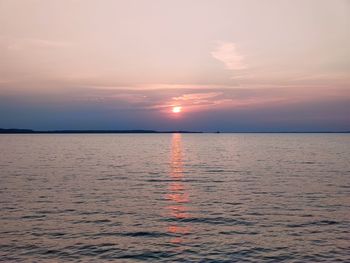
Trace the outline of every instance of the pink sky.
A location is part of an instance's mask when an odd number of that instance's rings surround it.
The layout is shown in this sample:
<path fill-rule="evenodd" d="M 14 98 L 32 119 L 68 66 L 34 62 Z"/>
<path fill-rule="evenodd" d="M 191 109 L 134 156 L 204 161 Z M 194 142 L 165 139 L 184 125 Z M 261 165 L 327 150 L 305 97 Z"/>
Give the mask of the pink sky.
<path fill-rule="evenodd" d="M 1 115 L 0 127 L 29 125 L 35 127 L 45 127 L 40 110 L 50 112 L 60 126 L 51 124 L 47 127 L 70 128 L 71 122 L 64 123 L 68 113 L 60 111 L 60 107 L 72 109 L 74 117 L 82 120 L 79 127 L 116 127 L 114 121 L 137 128 L 137 120 L 147 118 L 154 119 L 154 128 L 170 127 L 193 128 L 204 128 L 202 124 L 192 125 L 196 120 L 215 117 L 214 126 L 220 125 L 215 118 L 221 119 L 224 129 L 234 129 L 236 123 L 241 121 L 237 112 L 250 120 L 248 128 L 258 119 L 259 112 L 273 108 L 272 113 L 265 116 L 278 128 L 278 120 L 283 128 L 290 118 L 289 127 L 296 123 L 301 130 L 305 122 L 303 114 L 294 112 L 302 107 L 309 118 L 308 123 L 313 121 L 325 129 L 349 129 L 350 81 L 350 2 L 345 0 L 276 1 L 240 0 L 205 0 L 201 1 L 169 0 L 83 0 L 0 0 L 0 87 Z M 171 106 L 183 106 L 182 118 L 171 124 Z M 328 105 L 345 105 L 336 110 L 327 112 Z M 119 117 L 124 113 L 135 122 L 128 122 Z M 21 108 L 28 113 L 25 123 L 21 115 Z M 290 112 L 280 117 L 275 116 L 275 111 Z M 227 119 L 231 111 L 233 117 L 231 122 Z M 88 111 L 92 118 L 86 117 Z"/>

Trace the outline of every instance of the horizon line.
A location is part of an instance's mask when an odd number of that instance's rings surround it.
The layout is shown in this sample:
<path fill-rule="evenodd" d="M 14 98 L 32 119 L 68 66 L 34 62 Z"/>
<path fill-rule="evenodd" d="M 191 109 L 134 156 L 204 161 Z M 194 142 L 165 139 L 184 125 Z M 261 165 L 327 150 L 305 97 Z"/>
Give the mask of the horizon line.
<path fill-rule="evenodd" d="M 32 129 L 10 128 L 0 128 L 0 134 L 113 134 L 128 133 L 139 134 L 168 133 L 214 133 L 218 134 L 223 133 L 350 133 L 350 131 L 316 131 L 318 130 L 312 131 L 219 131 L 221 130 L 213 131 L 198 131 L 176 130 L 169 130 L 163 131 L 143 129 L 106 129 L 108 130 L 102 129 L 73 129 L 51 130 L 36 130 Z"/>

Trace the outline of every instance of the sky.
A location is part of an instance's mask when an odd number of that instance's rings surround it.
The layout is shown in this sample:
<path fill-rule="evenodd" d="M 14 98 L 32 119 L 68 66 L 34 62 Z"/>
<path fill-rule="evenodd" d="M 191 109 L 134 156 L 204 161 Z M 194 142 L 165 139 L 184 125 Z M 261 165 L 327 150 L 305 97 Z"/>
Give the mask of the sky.
<path fill-rule="evenodd" d="M 165 130 L 226 131 L 350 131 L 350 0 L 340 0 L 136 0 L 0 0 L 0 128 L 26 128 L 42 130 L 59 129 L 142 129 Z M 181 107 L 181 113 L 172 112 L 173 107 Z"/>

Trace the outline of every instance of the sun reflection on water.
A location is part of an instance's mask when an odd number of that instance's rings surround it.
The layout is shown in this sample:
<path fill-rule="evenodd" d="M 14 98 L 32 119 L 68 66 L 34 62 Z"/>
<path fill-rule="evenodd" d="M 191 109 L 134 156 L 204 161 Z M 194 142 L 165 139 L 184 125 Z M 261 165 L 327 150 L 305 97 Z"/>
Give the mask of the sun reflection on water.
<path fill-rule="evenodd" d="M 169 217 L 173 218 L 175 223 L 168 226 L 167 231 L 175 236 L 170 240 L 171 243 L 176 244 L 180 244 L 184 242 L 184 236 L 189 234 L 191 232 L 191 228 L 185 224 L 184 219 L 190 218 L 189 208 L 190 198 L 186 185 L 184 182 L 184 175 L 183 162 L 181 140 L 181 134 L 177 133 L 172 136 L 171 156 L 170 165 L 170 171 L 169 175 L 172 181 L 169 183 L 168 190 L 166 197 L 171 203 L 171 205 L 167 206 L 167 213 Z"/>

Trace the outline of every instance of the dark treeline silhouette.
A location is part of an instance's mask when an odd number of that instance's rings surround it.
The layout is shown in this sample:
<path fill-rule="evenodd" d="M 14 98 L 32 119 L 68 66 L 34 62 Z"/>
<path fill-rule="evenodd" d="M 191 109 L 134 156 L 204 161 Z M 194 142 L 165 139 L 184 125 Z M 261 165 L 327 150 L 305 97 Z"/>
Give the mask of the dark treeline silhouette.
<path fill-rule="evenodd" d="M 190 131 L 165 131 L 145 130 L 55 130 L 43 131 L 39 131 L 28 129 L 1 129 L 0 127 L 0 134 L 103 134 L 124 133 L 200 133 L 202 132 Z"/>

